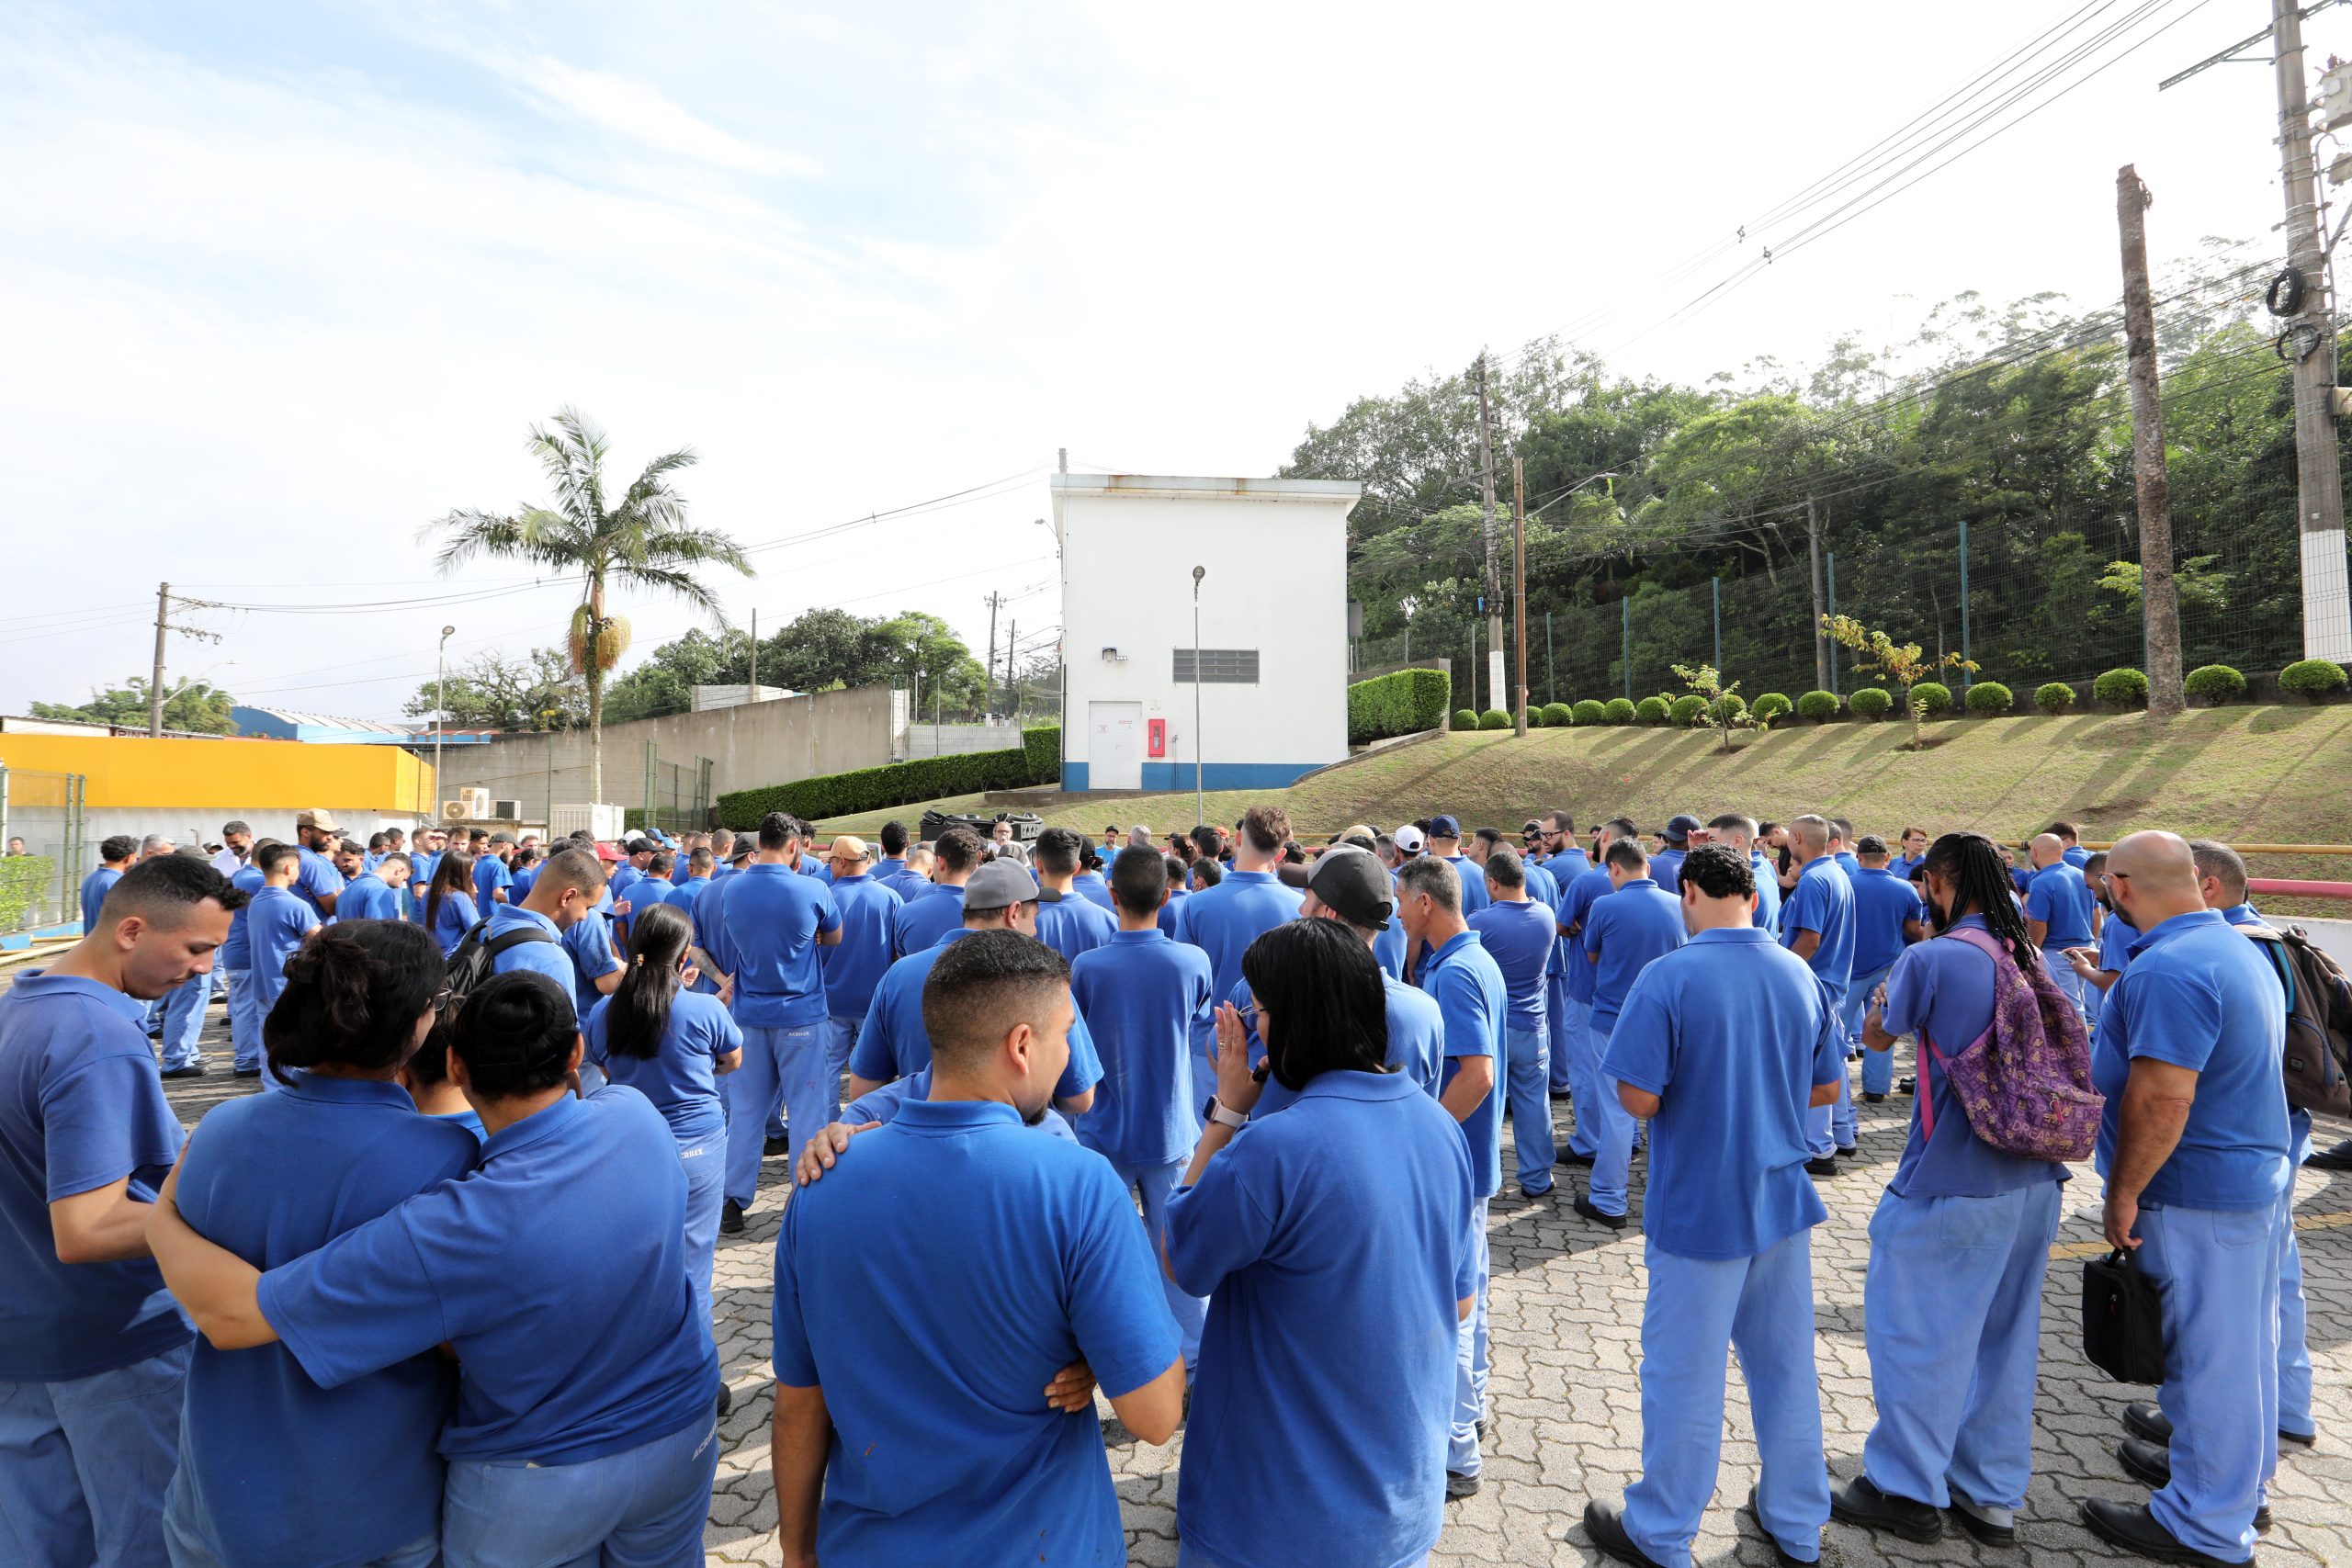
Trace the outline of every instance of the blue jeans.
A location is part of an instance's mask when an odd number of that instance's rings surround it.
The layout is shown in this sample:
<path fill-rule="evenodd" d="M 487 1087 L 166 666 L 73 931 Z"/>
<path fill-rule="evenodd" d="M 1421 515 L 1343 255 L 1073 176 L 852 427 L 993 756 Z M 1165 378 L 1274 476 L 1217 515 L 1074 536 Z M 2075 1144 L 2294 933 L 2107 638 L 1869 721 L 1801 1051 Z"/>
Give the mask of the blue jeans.
<path fill-rule="evenodd" d="M 37 1568 L 160 1568 L 168 1562 L 162 1524 L 165 1492 L 177 1463 L 183 1391 L 192 1344 L 106 1372 L 58 1383 L 0 1382 L 0 1561 Z"/>
<path fill-rule="evenodd" d="M 840 1089 L 860 1033 L 864 1018 L 831 1017 L 825 1022 L 825 1047 L 829 1066 L 828 1122 L 838 1119 L 841 1108 Z"/>
<path fill-rule="evenodd" d="M 176 987 L 165 996 L 161 1044 L 162 1066 L 167 1070 L 203 1063 L 199 1042 L 213 988 L 213 973 L 208 969 Z"/>
<path fill-rule="evenodd" d="M 1478 1475 L 1482 1462 L 1476 1424 L 1483 1419 L 1489 1372 L 1488 1297 L 1490 1269 L 1487 1221 L 1490 1198 L 1474 1197 L 1467 1218 L 1471 1248 L 1475 1262 L 1475 1302 L 1471 1314 L 1458 1323 L 1454 1407 L 1449 1442 L 1447 1467 L 1451 1472 Z"/>
<path fill-rule="evenodd" d="M 1815 1562 L 1829 1502 L 1815 1354 L 1815 1319 L 1808 1232 L 1802 1230 L 1752 1258 L 1698 1260 L 1664 1252 L 1652 1241 L 1645 1249 L 1648 1280 L 1642 1326 L 1642 1475 L 1625 1493 L 1623 1519 L 1629 1537 L 1647 1556 L 1668 1568 L 1690 1568 L 1690 1548 L 1716 1484 L 1724 1425 L 1726 1348 L 1735 1348 L 1747 1383 L 1761 1470 L 1758 1501 L 1763 1525 L 1791 1556 Z"/>
<path fill-rule="evenodd" d="M 1893 1081 L 1893 1051 L 1870 1051 L 1862 1042 L 1861 1026 L 1869 1010 L 1872 994 L 1887 979 L 1891 966 L 1854 976 L 1839 1012 L 1842 1031 L 1850 1049 L 1861 1050 L 1863 1092 L 1883 1095 L 1891 1091 Z M 1849 1136 L 1840 1141 L 1849 1145 L 1854 1140 Z"/>
<path fill-rule="evenodd" d="M 260 1067 L 264 1055 L 262 1037 L 263 1016 L 258 1006 L 258 982 L 250 968 L 231 973 L 228 1009 L 234 1069 L 246 1070 Z"/>
<path fill-rule="evenodd" d="M 827 1122 L 825 1077 L 827 1062 L 819 1024 L 790 1027 L 743 1027 L 742 1065 L 727 1078 L 728 1133 L 725 1196 L 748 1209 L 755 1198 L 763 1145 L 772 1111 L 781 1101 L 789 1119 L 789 1156 L 795 1163 L 807 1138 Z M 831 1095 L 838 1096 L 838 1078 Z"/>
<path fill-rule="evenodd" d="M 1152 1255 L 1159 1255 L 1164 1230 L 1167 1200 L 1181 1181 L 1189 1161 L 1182 1158 L 1176 1162 L 1134 1167 L 1110 1161 L 1122 1184 L 1136 1195 Z M 1208 1298 L 1188 1296 L 1162 1269 L 1160 1281 L 1168 1306 L 1179 1330 L 1184 1363 L 1189 1375 L 1197 1363 Z"/>
<path fill-rule="evenodd" d="M 684 1258 L 697 1309 L 707 1323 L 711 1316 L 715 1244 L 723 1203 L 728 1145 L 726 1134 L 721 1133 L 696 1139 L 680 1139 L 679 1151 L 688 1187 L 684 1228 Z"/>
<path fill-rule="evenodd" d="M 1614 1024 L 1613 1017 L 1590 1028 L 1594 1063 L 1589 1096 L 1579 1093 L 1577 1104 L 1578 1124 L 1593 1127 L 1596 1147 L 1588 1190 L 1592 1205 L 1609 1215 L 1623 1215 L 1628 1211 L 1630 1168 L 1636 1134 L 1636 1121 L 1619 1098 L 1617 1081 L 1599 1068 Z"/>
<path fill-rule="evenodd" d="M 1549 1055 L 1546 1032 L 1542 1028 L 1506 1030 L 1507 1096 L 1512 1120 L 1519 1186 L 1526 1194 L 1539 1194 L 1551 1190 L 1555 1150 L 1549 1100 Z"/>
<path fill-rule="evenodd" d="M 2022 1509 L 2030 1478 L 2041 1303 L 2049 1251 L 2061 1216 L 2061 1182 L 2044 1181 L 1990 1197 L 1883 1195 L 1869 1226 L 1871 1245 L 1865 1287 L 1865 1337 L 1878 1416 L 1863 1450 L 1863 1471 L 1883 1493 L 1943 1508 L 1957 1495 L 1987 1513 Z"/>
<path fill-rule="evenodd" d="M 2184 1545 L 2232 1562 L 2247 1560 L 2256 1540 L 2253 1519 L 2266 1479 L 2275 1466 L 2278 1421 L 2278 1347 L 2280 1207 L 2276 1204 L 2248 1211 L 2142 1208 L 2137 1224 L 2141 1266 L 2154 1278 L 2163 1305 L 2166 1375 L 2157 1398 L 2173 1425 L 2171 1481 L 2149 1500 L 2150 1512 Z"/>
<path fill-rule="evenodd" d="M 442 1547 L 449 1568 L 698 1568 L 704 1560 L 702 1540 L 718 1455 L 715 1416 L 707 1416 L 682 1430 L 628 1450 L 576 1463 L 542 1465 L 517 1461 L 451 1460 L 446 1486 Z"/>

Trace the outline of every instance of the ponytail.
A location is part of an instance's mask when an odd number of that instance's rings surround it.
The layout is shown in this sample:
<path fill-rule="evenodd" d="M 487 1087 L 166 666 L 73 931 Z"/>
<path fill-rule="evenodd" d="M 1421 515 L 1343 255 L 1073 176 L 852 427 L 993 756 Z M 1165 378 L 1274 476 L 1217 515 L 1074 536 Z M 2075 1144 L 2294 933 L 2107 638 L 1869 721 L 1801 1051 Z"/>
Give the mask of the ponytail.
<path fill-rule="evenodd" d="M 693 930 L 685 914 L 673 906 L 658 903 L 632 916 L 629 963 L 605 1012 L 605 1047 L 611 1054 L 643 1059 L 654 1057 L 666 1031 L 673 1004 L 680 985 L 680 962 L 685 955 Z"/>
<path fill-rule="evenodd" d="M 293 1082 L 288 1069 L 337 1065 L 373 1073 L 399 1067 L 413 1050 L 417 1021 L 433 1009 L 444 985 L 447 968 L 436 942 L 420 928 L 392 920 L 359 920 L 321 928 L 285 962 L 285 988 L 262 1024 L 268 1069 L 281 1085 Z"/>

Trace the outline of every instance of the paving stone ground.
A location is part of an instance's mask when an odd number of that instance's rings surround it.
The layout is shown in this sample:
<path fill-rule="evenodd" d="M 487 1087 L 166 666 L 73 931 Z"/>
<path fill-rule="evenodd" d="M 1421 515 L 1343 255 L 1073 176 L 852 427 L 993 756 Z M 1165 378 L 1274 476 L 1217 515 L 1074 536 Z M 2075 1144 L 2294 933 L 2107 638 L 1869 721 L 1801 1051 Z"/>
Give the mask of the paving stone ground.
<path fill-rule="evenodd" d="M 1617 1498 L 1639 1472 L 1639 1325 L 1645 1289 L 1637 1162 L 1633 1225 L 1612 1234 L 1577 1217 L 1567 1205 L 1577 1184 L 1564 1179 L 1544 1198 L 1522 1201 L 1510 1182 L 1491 1211 L 1493 1366 L 1483 1491 L 1448 1507 L 1446 1528 L 1431 1562 L 1443 1568 L 1605 1562 L 1586 1540 L 1579 1518 L 1588 1497 Z M 2034 1482 L 2014 1551 L 1982 1548 L 1955 1529 L 1928 1547 L 1829 1525 L 1821 1559 L 1830 1568 L 1933 1562 L 2062 1568 L 2139 1560 L 2113 1551 L 2076 1522 L 2079 1500 L 2145 1496 L 2113 1461 L 2122 1404 L 2151 1393 L 2113 1383 L 2087 1365 L 2078 1348 L 2079 1259 L 2098 1254 L 2098 1184 L 2086 1166 L 2067 1189 L 2066 1213 L 2046 1285 Z M 2276 1526 L 2256 1552 L 2256 1563 L 2352 1566 L 2352 1176 L 2305 1170 L 2297 1184 L 2320 1441 L 2314 1449 L 2286 1448 L 2271 1495 Z M 735 1395 L 705 1542 L 709 1564 L 777 1563 L 769 1464 L 769 1315 L 774 1238 L 789 1182 L 781 1158 L 768 1160 L 745 1234 L 719 1239 L 715 1282 L 718 1350 Z M 1818 1365 L 1832 1483 L 1855 1474 L 1874 1412 L 1861 1330 L 1867 1221 L 1901 1150 L 1911 1101 L 1899 1097 L 1862 1111 L 1861 1154 L 1839 1178 L 1821 1183 L 1830 1219 L 1813 1235 Z M 1175 1496 L 1183 1438 L 1156 1449 L 1125 1435 L 1102 1405 L 1133 1564 L 1172 1565 L 1176 1552 Z M 1693 1552 L 1702 1568 L 1770 1568 L 1773 1548 L 1739 1507 L 1758 1473 L 1743 1386 L 1733 1370 L 1718 1493 Z M 174 1105 L 191 1126 L 211 1104 L 253 1087 L 226 1077 L 227 1046 L 218 1008 L 206 1042 L 215 1076 L 171 1086 Z M 2352 1130 L 2324 1125 L 2324 1142 Z"/>

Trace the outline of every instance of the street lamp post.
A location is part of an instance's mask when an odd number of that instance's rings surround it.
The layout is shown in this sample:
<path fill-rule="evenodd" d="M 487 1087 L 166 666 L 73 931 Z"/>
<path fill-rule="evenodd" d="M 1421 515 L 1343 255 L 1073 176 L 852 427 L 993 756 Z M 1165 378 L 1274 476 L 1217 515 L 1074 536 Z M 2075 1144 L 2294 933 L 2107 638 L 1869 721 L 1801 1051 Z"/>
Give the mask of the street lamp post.
<path fill-rule="evenodd" d="M 439 814 L 438 799 L 443 779 L 442 767 L 443 739 L 447 726 L 446 695 L 446 644 L 457 627 L 444 625 L 436 649 L 436 673 L 435 694 L 436 719 L 434 755 L 435 800 L 433 804 L 431 815 L 437 819 Z"/>
<path fill-rule="evenodd" d="M 1195 720 L 1193 738 L 1195 759 L 1196 826 L 1205 823 L 1202 739 L 1202 688 L 1203 679 L 1200 624 L 1200 586 L 1205 573 L 1205 567 L 1195 565 L 1192 572 L 1193 588 Z"/>

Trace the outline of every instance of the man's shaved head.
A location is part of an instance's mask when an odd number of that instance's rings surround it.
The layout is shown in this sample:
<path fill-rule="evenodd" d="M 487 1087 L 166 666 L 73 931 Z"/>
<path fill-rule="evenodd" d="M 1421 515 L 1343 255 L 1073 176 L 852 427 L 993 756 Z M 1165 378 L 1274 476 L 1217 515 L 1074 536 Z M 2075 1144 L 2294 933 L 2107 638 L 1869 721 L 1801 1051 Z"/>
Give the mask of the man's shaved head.
<path fill-rule="evenodd" d="M 2064 858 L 2064 842 L 2055 834 L 2045 832 L 2033 838 L 2030 846 L 2030 856 L 2033 866 L 2041 867 L 2055 863 Z"/>
<path fill-rule="evenodd" d="M 2108 874 L 2135 882 L 2141 893 L 2200 901 L 2194 855 L 2187 840 L 2173 832 L 2148 830 L 2127 835 L 2109 851 Z"/>
<path fill-rule="evenodd" d="M 1828 820 L 1819 815 L 1808 814 L 1793 819 L 1788 827 L 1792 844 L 1808 859 L 1815 858 L 1826 852 L 1834 830 Z"/>

